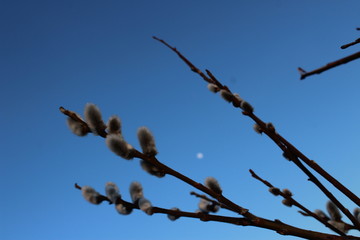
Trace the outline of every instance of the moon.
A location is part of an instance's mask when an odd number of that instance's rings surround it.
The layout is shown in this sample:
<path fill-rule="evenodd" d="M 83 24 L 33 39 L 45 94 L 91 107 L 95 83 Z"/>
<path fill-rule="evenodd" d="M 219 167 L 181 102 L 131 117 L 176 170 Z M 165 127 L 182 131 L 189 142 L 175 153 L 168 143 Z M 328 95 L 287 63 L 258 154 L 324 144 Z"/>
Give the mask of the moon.
<path fill-rule="evenodd" d="M 198 159 L 202 159 L 204 157 L 203 153 L 200 152 L 196 154 L 196 156 Z"/>

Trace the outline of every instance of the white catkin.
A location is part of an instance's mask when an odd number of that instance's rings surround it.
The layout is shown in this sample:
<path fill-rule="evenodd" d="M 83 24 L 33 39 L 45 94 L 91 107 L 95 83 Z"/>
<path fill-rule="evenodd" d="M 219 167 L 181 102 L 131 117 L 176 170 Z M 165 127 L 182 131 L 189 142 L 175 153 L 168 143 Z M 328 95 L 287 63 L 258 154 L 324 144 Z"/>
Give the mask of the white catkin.
<path fill-rule="evenodd" d="M 108 133 L 113 134 L 121 134 L 121 122 L 120 118 L 116 116 L 111 116 L 113 117 L 110 117 L 108 121 L 107 128 Z"/>
<path fill-rule="evenodd" d="M 87 135 L 88 132 L 86 128 L 84 128 L 82 124 L 79 122 L 69 117 L 67 119 L 67 124 L 69 128 L 72 132 L 73 133 L 78 136 L 83 136 Z"/>
<path fill-rule="evenodd" d="M 84 114 L 86 122 L 91 130 L 95 135 L 99 134 L 98 131 L 100 129 L 105 129 L 106 127 L 105 123 L 103 122 L 100 110 L 97 106 L 91 103 L 87 103 L 89 104 L 86 104 Z"/>
<path fill-rule="evenodd" d="M 348 229 L 346 229 L 346 224 L 343 222 L 339 222 L 334 220 L 330 220 L 327 222 L 342 232 L 346 234 L 348 231 Z"/>
<path fill-rule="evenodd" d="M 329 201 L 328 200 L 326 207 L 331 219 L 332 220 L 336 221 L 340 221 L 342 217 L 342 216 L 338 208 L 333 202 Z"/>
<path fill-rule="evenodd" d="M 230 102 L 232 102 L 234 97 L 234 95 L 228 91 L 223 89 L 220 91 L 221 98 L 222 97 L 225 101 Z"/>
<path fill-rule="evenodd" d="M 151 202 L 147 199 L 143 197 L 139 199 L 138 204 L 139 208 L 146 213 L 150 215 L 151 215 L 151 211 L 150 211 L 152 207 Z"/>
<path fill-rule="evenodd" d="M 220 90 L 219 87 L 212 83 L 209 83 L 207 86 L 210 91 L 214 93 L 216 93 Z"/>
<path fill-rule="evenodd" d="M 115 208 L 117 211 L 119 213 L 123 215 L 128 215 L 132 212 L 132 208 L 127 207 L 122 204 L 117 204 L 116 203 Z"/>
<path fill-rule="evenodd" d="M 132 182 L 129 189 L 131 198 L 133 202 L 134 203 L 138 201 L 139 199 L 144 197 L 143 193 L 143 189 L 141 184 L 138 182 Z"/>
<path fill-rule="evenodd" d="M 98 204 L 100 203 L 99 199 L 100 195 L 95 189 L 89 186 L 84 186 L 81 188 L 83 197 L 89 202 L 93 204 Z"/>
<path fill-rule="evenodd" d="M 157 150 L 155 144 L 155 140 L 152 134 L 148 128 L 144 127 L 140 127 L 138 130 L 137 134 L 140 145 L 144 154 L 152 156 L 154 156 L 157 154 Z"/>
<path fill-rule="evenodd" d="M 252 113 L 254 110 L 254 109 L 251 105 L 251 104 L 245 101 L 242 101 L 240 105 L 240 108 L 244 110 L 246 112 Z"/>
<path fill-rule="evenodd" d="M 240 96 L 239 94 L 235 93 L 232 95 L 241 103 L 243 101 L 244 101 Z"/>
<path fill-rule="evenodd" d="M 128 160 L 133 159 L 133 147 L 125 141 L 122 137 L 122 136 L 114 134 L 108 134 L 106 138 L 106 143 L 109 149 L 117 155 L 123 158 Z"/>
<path fill-rule="evenodd" d="M 176 216 L 169 214 L 167 214 L 167 218 L 168 216 L 169 220 L 174 221 L 178 219 L 179 217 L 180 219 L 180 216 Z M 180 209 L 175 207 L 173 208 L 171 208 L 171 210 L 176 211 L 180 211 Z"/>
<path fill-rule="evenodd" d="M 213 191 L 219 194 L 222 194 L 222 190 L 218 181 L 213 177 L 207 177 L 205 180 L 205 186 L 212 190 Z"/>
<path fill-rule="evenodd" d="M 105 188 L 106 196 L 110 199 L 112 203 L 115 203 L 117 199 L 120 199 L 121 197 L 119 190 L 119 189 L 115 183 L 111 182 L 107 182 L 105 186 Z"/>

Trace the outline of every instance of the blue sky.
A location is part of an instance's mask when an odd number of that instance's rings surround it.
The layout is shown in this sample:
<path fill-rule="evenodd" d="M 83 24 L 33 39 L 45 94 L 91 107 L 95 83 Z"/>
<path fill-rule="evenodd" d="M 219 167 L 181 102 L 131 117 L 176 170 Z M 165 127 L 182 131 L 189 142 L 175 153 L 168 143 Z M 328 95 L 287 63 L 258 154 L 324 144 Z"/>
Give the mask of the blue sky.
<path fill-rule="evenodd" d="M 139 126 L 148 126 L 155 135 L 159 152 L 158 159 L 201 183 L 207 176 L 215 176 L 222 185 L 225 195 L 257 215 L 271 219 L 277 219 L 304 228 L 329 232 L 314 220 L 300 216 L 295 209 L 281 206 L 281 199 L 271 196 L 265 187 L 251 178 L 248 172 L 249 167 L 280 188 L 290 188 L 298 200 L 310 209 L 323 208 L 327 199 L 292 165 L 281 157 L 281 153 L 267 137 L 256 135 L 252 129 L 253 123 L 219 97 L 208 91 L 204 82 L 187 68 L 173 53 L 151 38 L 154 34 L 175 46 L 201 69 L 209 69 L 234 92 L 238 93 L 255 107 L 255 113 L 265 121 L 272 121 L 280 133 L 336 177 L 356 194 L 360 193 L 358 176 L 360 166 L 359 139 L 360 67 L 356 61 L 301 81 L 296 70 L 299 66 L 311 70 L 359 50 L 358 45 L 342 51 L 339 46 L 358 38 L 360 2 L 356 0 L 343 2 L 330 0 L 306 1 L 187 1 L 0 1 L 1 35 L 0 39 L 1 119 L 1 172 L 0 238 L 9 240 L 32 239 L 188 239 L 279 239 L 277 234 L 267 230 L 239 227 L 218 223 L 205 223 L 191 219 L 182 219 L 172 222 L 162 215 L 147 216 L 141 212 L 135 212 L 129 216 L 121 216 L 106 204 L 95 206 L 86 202 L 72 184 L 89 185 L 104 193 L 105 182 L 112 181 L 117 183 L 124 198 L 129 200 L 128 187 L 132 181 L 141 181 L 146 195 L 156 206 L 167 208 L 176 207 L 188 211 L 196 211 L 198 200 L 188 194 L 192 188 L 167 175 L 164 179 L 154 178 L 140 169 L 138 161 L 124 161 L 110 152 L 101 138 L 91 135 L 81 138 L 71 134 L 65 123 L 65 117 L 58 111 L 59 105 L 83 114 L 85 103 L 92 102 L 99 106 L 105 120 L 115 114 L 122 119 L 124 135 L 129 142 L 138 148 L 136 133 Z M 355 206 L 336 191 L 337 196 L 352 210 Z M 203 159 L 196 158 L 197 153 L 203 153 Z M 225 209 L 218 214 L 231 215 Z"/>

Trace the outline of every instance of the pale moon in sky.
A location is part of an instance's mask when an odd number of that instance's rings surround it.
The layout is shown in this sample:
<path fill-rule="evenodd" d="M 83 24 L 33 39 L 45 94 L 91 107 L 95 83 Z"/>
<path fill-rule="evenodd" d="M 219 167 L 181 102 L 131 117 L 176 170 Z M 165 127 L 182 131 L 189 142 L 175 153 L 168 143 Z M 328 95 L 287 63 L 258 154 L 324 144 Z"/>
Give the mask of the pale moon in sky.
<path fill-rule="evenodd" d="M 198 152 L 196 156 L 198 159 L 202 159 L 204 157 L 203 153 L 199 152 L 199 154 Z"/>

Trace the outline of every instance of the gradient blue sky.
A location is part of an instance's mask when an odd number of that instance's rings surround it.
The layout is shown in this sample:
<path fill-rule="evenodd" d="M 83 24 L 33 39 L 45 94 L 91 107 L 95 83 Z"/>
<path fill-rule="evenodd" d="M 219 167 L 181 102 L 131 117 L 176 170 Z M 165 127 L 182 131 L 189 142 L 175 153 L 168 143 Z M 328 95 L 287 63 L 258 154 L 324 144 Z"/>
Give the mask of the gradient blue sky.
<path fill-rule="evenodd" d="M 252 128 L 253 123 L 234 108 L 206 89 L 206 84 L 186 67 L 173 53 L 150 37 L 155 35 L 175 46 L 201 69 L 208 68 L 225 84 L 255 106 L 255 113 L 266 121 L 273 122 L 277 130 L 356 193 L 360 193 L 359 177 L 360 159 L 359 147 L 360 123 L 359 105 L 360 73 L 359 62 L 354 62 L 299 82 L 298 66 L 310 70 L 357 51 L 358 45 L 343 51 L 338 47 L 359 37 L 360 0 L 276 1 L 187 1 L 33 1 L 1 0 L 0 5 L 0 22 L 1 140 L 1 171 L 0 238 L 5 240 L 44 239 L 65 240 L 78 239 L 151 239 L 277 239 L 282 238 L 271 231 L 248 227 L 240 227 L 218 223 L 205 223 L 191 219 L 180 219 L 172 223 L 163 215 L 148 216 L 138 211 L 128 216 L 121 216 L 106 204 L 95 206 L 86 202 L 72 184 L 90 185 L 102 192 L 107 181 L 117 182 L 125 199 L 129 199 L 128 186 L 135 179 L 143 184 L 146 197 L 156 206 L 170 208 L 175 206 L 187 211 L 196 211 L 198 200 L 188 194 L 192 188 L 168 176 L 163 179 L 154 178 L 141 170 L 138 161 L 124 161 L 108 151 L 103 139 L 91 135 L 81 138 L 71 134 L 65 123 L 65 117 L 57 110 L 61 106 L 82 113 L 85 103 L 92 102 L 99 106 L 105 119 L 114 114 L 121 116 L 125 138 L 137 147 L 136 131 L 139 126 L 148 126 L 156 137 L 160 160 L 200 182 L 208 176 L 215 176 L 223 187 L 225 195 L 257 215 L 271 219 L 278 219 L 297 226 L 321 231 L 325 228 L 315 221 L 300 216 L 295 209 L 281 206 L 281 199 L 270 195 L 265 187 L 250 177 L 247 170 L 251 168 L 280 188 L 290 188 L 298 200 L 311 209 L 324 208 L 326 199 L 293 165 L 282 158 L 281 153 L 267 137 L 255 134 Z M 352 210 L 355 206 L 336 191 L 337 196 Z M 204 153 L 204 159 L 195 158 L 198 152 Z M 222 209 L 219 214 L 233 215 Z"/>

